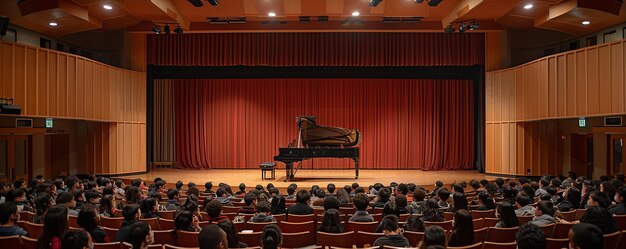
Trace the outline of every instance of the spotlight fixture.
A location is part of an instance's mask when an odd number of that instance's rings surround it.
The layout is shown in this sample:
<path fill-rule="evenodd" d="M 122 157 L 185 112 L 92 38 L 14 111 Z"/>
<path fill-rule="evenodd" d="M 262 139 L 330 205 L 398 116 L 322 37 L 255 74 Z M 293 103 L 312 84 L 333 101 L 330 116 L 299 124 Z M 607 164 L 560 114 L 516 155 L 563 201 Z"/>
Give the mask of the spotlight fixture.
<path fill-rule="evenodd" d="M 58 26 L 58 23 L 56 22 L 51 22 L 50 21 L 49 26 L 55 27 Z"/>
<path fill-rule="evenodd" d="M 587 25 L 591 24 L 591 22 L 586 20 L 582 22 L 583 25 Z"/>
<path fill-rule="evenodd" d="M 352 11 L 352 16 L 356 16 L 355 17 L 360 15 L 360 12 L 356 11 L 354 11 L 353 13 Z"/>
<path fill-rule="evenodd" d="M 210 5 L 215 6 L 219 6 L 219 1 L 217 0 L 206 0 L 208 1 Z"/>
<path fill-rule="evenodd" d="M 107 10 L 111 10 L 114 8 L 110 5 L 106 4 L 102 6 L 104 7 L 103 8 Z"/>
<path fill-rule="evenodd" d="M 371 0 L 369 4 L 370 7 L 375 7 L 379 5 L 383 0 Z"/>
<path fill-rule="evenodd" d="M 531 9 L 535 6 L 532 4 L 528 4 L 524 6 L 524 9 L 528 9 L 526 10 Z"/>
<path fill-rule="evenodd" d="M 180 26 L 176 26 L 178 27 L 174 28 L 174 33 L 177 34 L 183 34 L 184 31 L 183 30 Z"/>
<path fill-rule="evenodd" d="M 268 15 L 270 17 L 275 17 L 276 15 L 276 13 L 274 12 L 269 12 Z"/>
<path fill-rule="evenodd" d="M 152 31 L 156 33 L 156 34 L 160 34 L 161 32 L 161 30 L 159 26 L 154 25 L 152 29 Z"/>
<path fill-rule="evenodd" d="M 430 0 L 428 4 L 428 5 L 432 7 L 437 6 L 444 0 Z"/>
<path fill-rule="evenodd" d="M 475 20 L 470 20 L 468 21 L 462 21 L 450 23 L 445 29 L 444 27 L 444 32 L 449 33 L 453 33 L 458 30 L 459 33 L 463 33 L 469 30 L 471 31 L 480 29 L 480 24 Z"/>
<path fill-rule="evenodd" d="M 204 5 L 201 0 L 186 0 L 194 6 L 197 7 L 202 7 Z"/>

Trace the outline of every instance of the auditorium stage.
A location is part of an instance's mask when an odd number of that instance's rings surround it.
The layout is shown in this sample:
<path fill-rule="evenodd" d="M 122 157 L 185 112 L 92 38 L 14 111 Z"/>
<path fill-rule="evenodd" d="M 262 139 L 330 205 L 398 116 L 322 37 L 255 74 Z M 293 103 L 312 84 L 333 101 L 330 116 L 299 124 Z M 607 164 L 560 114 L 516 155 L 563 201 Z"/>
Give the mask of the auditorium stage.
<path fill-rule="evenodd" d="M 299 170 L 296 174 L 296 178 L 293 182 L 303 187 L 315 185 L 325 186 L 329 183 L 333 183 L 340 186 L 356 182 L 363 186 L 368 186 L 378 182 L 388 185 L 391 181 L 409 183 L 415 183 L 416 185 L 427 186 L 434 185 L 436 180 L 441 180 L 447 185 L 457 181 L 476 179 L 485 179 L 492 180 L 496 178 L 473 170 L 445 171 L 398 170 L 359 170 L 359 179 L 354 180 L 355 170 L 315 170 L 307 169 L 305 170 Z M 185 184 L 191 181 L 199 185 L 203 185 L 206 181 L 212 181 L 215 185 L 221 182 L 228 183 L 234 190 L 242 182 L 246 184 L 249 188 L 261 183 L 264 187 L 267 183 L 271 183 L 280 188 L 285 188 L 292 182 L 284 182 L 285 176 L 285 169 L 276 169 L 276 179 L 261 180 L 261 169 L 245 169 L 241 170 L 237 169 L 197 170 L 170 169 L 168 168 L 158 168 L 146 174 L 139 174 L 122 178 L 140 178 L 151 182 L 157 177 L 163 178 L 168 184 L 172 184 L 181 179 Z"/>

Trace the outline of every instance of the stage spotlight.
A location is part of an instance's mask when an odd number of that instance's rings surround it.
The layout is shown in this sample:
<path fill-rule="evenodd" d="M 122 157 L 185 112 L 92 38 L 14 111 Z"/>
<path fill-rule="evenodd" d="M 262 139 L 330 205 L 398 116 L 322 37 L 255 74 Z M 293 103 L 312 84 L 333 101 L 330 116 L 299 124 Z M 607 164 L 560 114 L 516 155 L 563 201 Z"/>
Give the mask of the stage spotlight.
<path fill-rule="evenodd" d="M 444 32 L 447 33 L 454 33 L 456 31 L 454 27 L 452 26 L 454 25 L 450 25 L 444 29 Z"/>
<path fill-rule="evenodd" d="M 218 6 L 219 5 L 219 1 L 217 0 L 206 0 L 208 1 L 210 5 L 214 6 Z"/>
<path fill-rule="evenodd" d="M 174 29 L 174 33 L 179 34 L 183 34 L 184 30 L 183 32 L 183 29 L 179 26 Z"/>
<path fill-rule="evenodd" d="M 154 25 L 152 29 L 152 32 L 153 30 L 156 34 L 160 34 L 161 32 L 161 30 L 159 26 Z"/>
<path fill-rule="evenodd" d="M 379 5 L 383 0 L 371 0 L 369 4 L 370 7 L 375 7 Z"/>
<path fill-rule="evenodd" d="M 433 7 L 438 5 L 444 0 L 430 0 L 428 3 L 429 6 L 433 6 Z"/>
<path fill-rule="evenodd" d="M 203 5 L 202 1 L 200 0 L 186 0 L 189 2 L 194 6 L 197 7 L 202 7 Z"/>

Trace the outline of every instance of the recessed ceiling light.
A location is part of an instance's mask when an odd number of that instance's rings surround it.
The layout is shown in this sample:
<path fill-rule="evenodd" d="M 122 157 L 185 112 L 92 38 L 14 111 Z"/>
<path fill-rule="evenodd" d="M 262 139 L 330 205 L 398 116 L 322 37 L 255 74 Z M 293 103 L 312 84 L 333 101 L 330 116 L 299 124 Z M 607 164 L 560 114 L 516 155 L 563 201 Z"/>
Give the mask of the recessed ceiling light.
<path fill-rule="evenodd" d="M 110 5 L 103 5 L 103 8 L 108 10 L 112 10 L 114 8 Z"/>
<path fill-rule="evenodd" d="M 582 24 L 584 25 L 588 25 L 592 22 L 588 21 L 583 21 Z"/>
<path fill-rule="evenodd" d="M 528 4 L 524 6 L 524 9 L 531 9 L 535 6 L 532 4 Z"/>
<path fill-rule="evenodd" d="M 270 12 L 269 11 L 268 16 L 273 17 L 277 16 L 276 15 L 276 13 L 274 12 Z"/>
<path fill-rule="evenodd" d="M 353 11 L 355 12 L 352 12 L 352 16 L 358 16 L 361 14 L 357 11 Z"/>
<path fill-rule="evenodd" d="M 54 22 L 50 22 L 49 25 L 54 27 L 59 25 L 57 24 L 59 23 Z"/>

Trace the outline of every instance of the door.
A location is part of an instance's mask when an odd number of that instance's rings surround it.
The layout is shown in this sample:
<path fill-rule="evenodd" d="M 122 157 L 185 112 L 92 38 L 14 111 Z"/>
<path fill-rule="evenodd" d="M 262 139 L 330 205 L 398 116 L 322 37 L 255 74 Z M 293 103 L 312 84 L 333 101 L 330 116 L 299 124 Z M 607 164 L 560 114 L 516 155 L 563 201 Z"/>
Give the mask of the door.
<path fill-rule="evenodd" d="M 609 142 L 610 160 L 608 166 L 607 173 L 610 175 L 615 175 L 619 173 L 624 173 L 624 157 L 625 153 L 624 142 L 626 142 L 626 134 L 621 134 L 617 135 L 611 134 L 613 135 L 609 135 Z"/>
<path fill-rule="evenodd" d="M 13 181 L 19 179 L 29 179 L 30 165 L 30 158 L 31 150 L 30 146 L 31 142 L 31 137 L 28 135 L 9 135 L 11 136 L 0 135 L 0 180 L 5 181 Z"/>
<path fill-rule="evenodd" d="M 571 152 L 570 154 L 571 158 L 570 163 L 571 167 L 571 171 L 575 172 L 579 176 L 583 176 L 592 177 L 593 173 L 593 134 L 581 134 L 571 133 Z"/>

